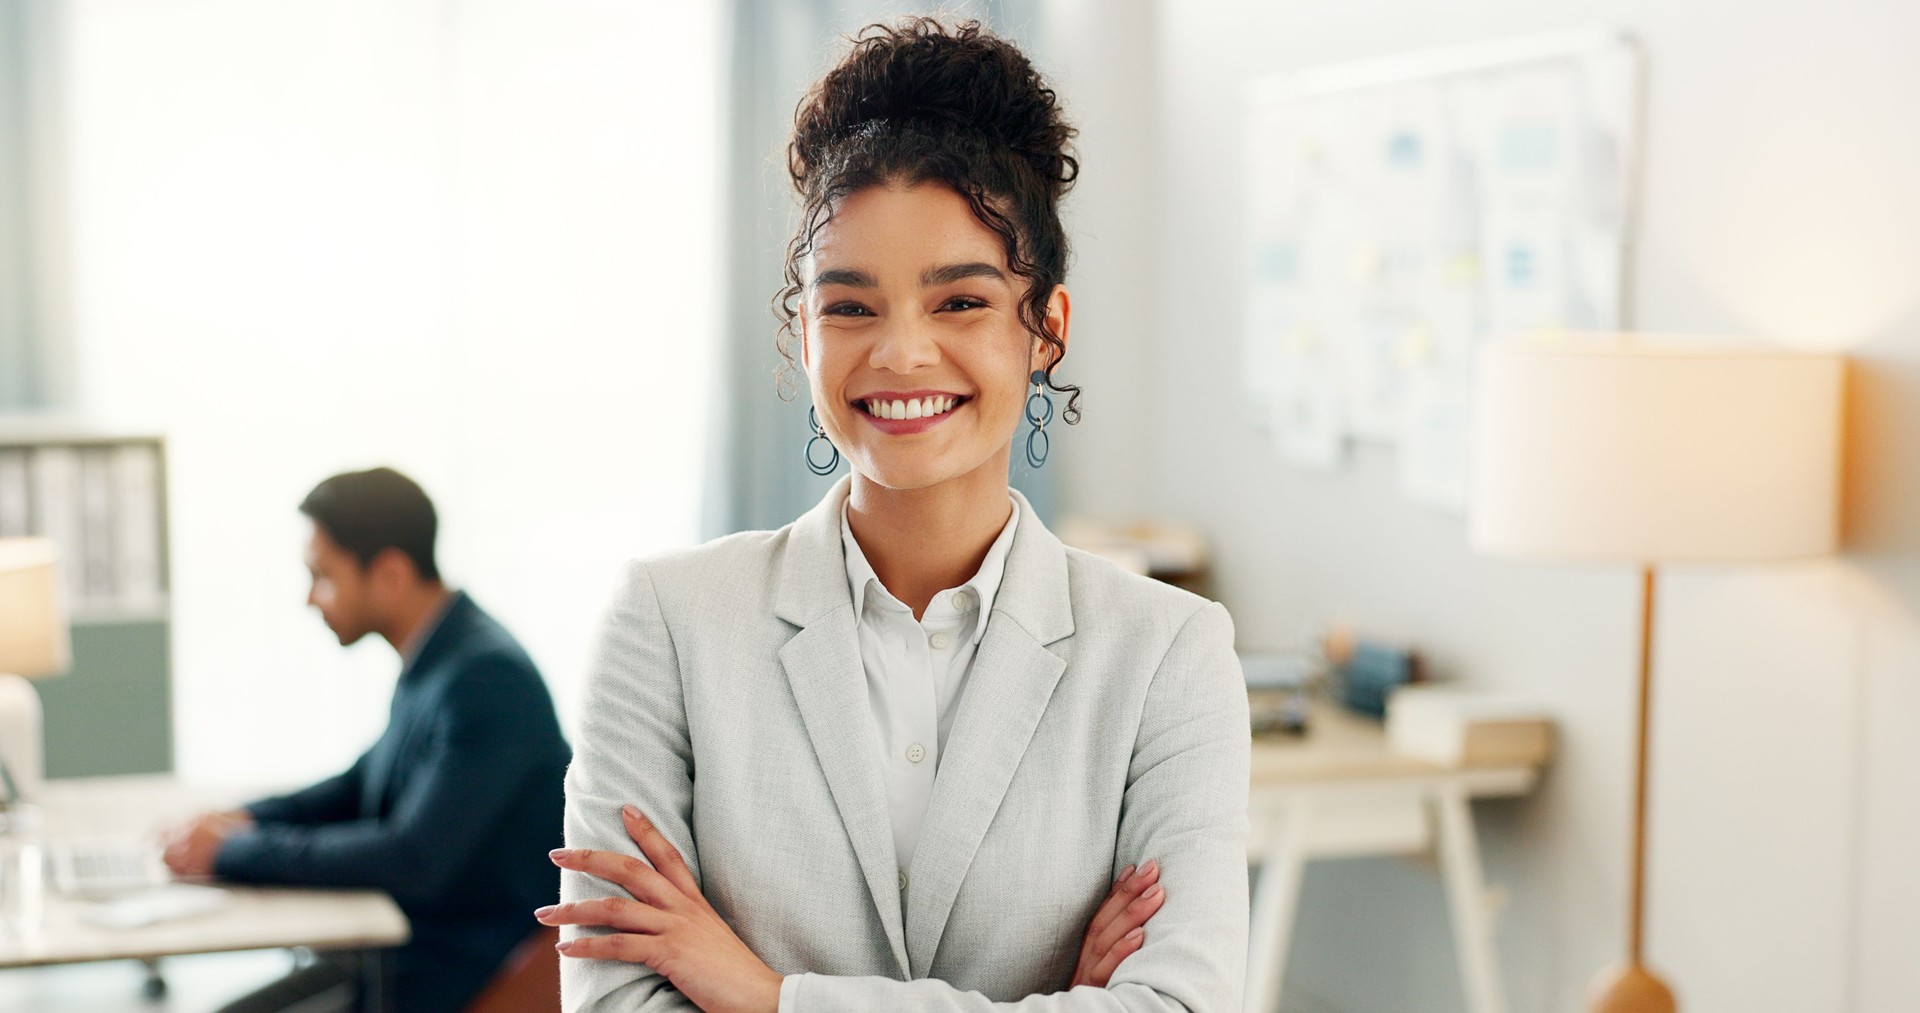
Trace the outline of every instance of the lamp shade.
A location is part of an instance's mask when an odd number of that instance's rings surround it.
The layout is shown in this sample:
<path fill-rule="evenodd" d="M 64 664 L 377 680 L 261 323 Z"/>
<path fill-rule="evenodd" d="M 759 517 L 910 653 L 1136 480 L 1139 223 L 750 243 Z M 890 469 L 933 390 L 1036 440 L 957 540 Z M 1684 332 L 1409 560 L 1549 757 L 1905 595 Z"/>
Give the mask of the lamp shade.
<path fill-rule="evenodd" d="M 59 589 L 57 569 L 58 553 L 52 541 L 35 538 L 0 538 L 0 672 L 33 677 L 56 675 L 67 670 L 70 660 L 69 634 Z"/>
<path fill-rule="evenodd" d="M 1754 561 L 1826 554 L 1837 546 L 1844 360 L 1837 356 L 1638 335 L 1572 335 L 1552 339 L 1495 341 L 1484 350 L 1478 364 L 1470 531 L 1474 548 L 1499 555 L 1653 563 Z"/>

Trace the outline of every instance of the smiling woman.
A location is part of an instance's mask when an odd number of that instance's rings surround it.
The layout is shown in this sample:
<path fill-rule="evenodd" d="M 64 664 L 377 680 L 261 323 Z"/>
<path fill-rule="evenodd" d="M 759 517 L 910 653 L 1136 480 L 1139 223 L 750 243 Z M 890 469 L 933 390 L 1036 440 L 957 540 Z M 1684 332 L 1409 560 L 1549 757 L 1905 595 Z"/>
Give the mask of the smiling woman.
<path fill-rule="evenodd" d="M 634 564 L 605 621 L 568 788 L 562 900 L 537 916 L 562 927 L 567 1010 L 845 1011 L 898 1010 L 1219 1011 L 1238 1010 L 1247 930 L 1245 798 L 1249 749 L 1245 694 L 1224 609 L 1061 545 L 1007 481 L 1014 432 L 1050 419 L 1052 392 L 1078 393 L 1051 378 L 1067 349 L 1071 314 L 1058 201 L 1078 171 L 1054 94 L 1017 49 L 976 26 L 920 19 L 869 28 L 800 105 L 789 162 L 803 208 L 781 299 L 783 352 L 803 366 L 820 433 L 852 467 L 816 508 L 778 532 L 749 532 Z"/>

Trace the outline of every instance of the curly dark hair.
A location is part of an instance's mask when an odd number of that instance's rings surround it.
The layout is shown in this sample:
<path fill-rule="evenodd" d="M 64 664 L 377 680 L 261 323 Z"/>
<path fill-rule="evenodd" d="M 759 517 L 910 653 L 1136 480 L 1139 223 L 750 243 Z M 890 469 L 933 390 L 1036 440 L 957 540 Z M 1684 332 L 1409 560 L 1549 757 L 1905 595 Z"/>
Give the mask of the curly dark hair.
<path fill-rule="evenodd" d="M 893 24 L 873 23 L 852 36 L 849 53 L 812 87 L 797 107 L 787 166 L 802 205 L 797 229 L 786 250 L 785 284 L 773 301 L 779 324 L 777 346 L 784 362 L 777 375 L 782 396 L 791 398 L 798 299 L 803 291 L 799 265 L 843 199 L 871 185 L 940 182 L 964 197 L 975 217 L 1002 240 L 1010 269 L 1029 283 L 1018 309 L 1025 330 L 1053 350 L 1044 372 L 1048 388 L 1070 395 L 1063 419 L 1078 422 L 1080 387 L 1057 382 L 1052 374 L 1066 351 L 1063 340 L 1046 325 L 1051 290 L 1065 278 L 1069 249 L 1058 207 L 1080 168 L 1068 145 L 1077 131 L 1064 120 L 1056 95 L 1017 47 L 969 19 L 949 27 L 931 17 L 914 17 Z"/>

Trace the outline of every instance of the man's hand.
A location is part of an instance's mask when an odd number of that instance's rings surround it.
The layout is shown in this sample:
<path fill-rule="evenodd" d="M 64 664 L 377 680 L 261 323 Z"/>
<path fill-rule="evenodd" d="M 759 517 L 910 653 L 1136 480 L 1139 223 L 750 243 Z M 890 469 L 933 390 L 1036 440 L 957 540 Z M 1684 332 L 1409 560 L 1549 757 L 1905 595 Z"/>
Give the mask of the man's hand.
<path fill-rule="evenodd" d="M 567 957 L 604 959 L 643 964 L 667 978 L 681 993 L 706 1013 L 776 1013 L 782 979 L 748 948 L 705 899 L 681 855 L 636 808 L 625 805 L 622 812 L 625 828 L 652 866 L 617 852 L 561 849 L 550 853 L 556 865 L 616 884 L 628 895 L 542 907 L 534 915 L 542 924 L 599 926 L 614 929 L 614 933 L 580 937 L 560 944 L 559 951 Z"/>
<path fill-rule="evenodd" d="M 1144 941 L 1144 925 L 1164 902 L 1164 889 L 1157 884 L 1160 870 L 1156 862 L 1150 861 L 1136 871 L 1132 865 L 1123 870 L 1107 898 L 1096 912 L 1086 932 L 1071 986 L 1087 985 L 1104 988 L 1120 962 L 1140 948 Z"/>
<path fill-rule="evenodd" d="M 228 837 L 251 828 L 254 824 L 250 814 L 243 810 L 203 814 L 168 830 L 163 836 L 165 844 L 163 857 L 170 870 L 177 876 L 207 877 L 212 875 L 219 850 Z"/>

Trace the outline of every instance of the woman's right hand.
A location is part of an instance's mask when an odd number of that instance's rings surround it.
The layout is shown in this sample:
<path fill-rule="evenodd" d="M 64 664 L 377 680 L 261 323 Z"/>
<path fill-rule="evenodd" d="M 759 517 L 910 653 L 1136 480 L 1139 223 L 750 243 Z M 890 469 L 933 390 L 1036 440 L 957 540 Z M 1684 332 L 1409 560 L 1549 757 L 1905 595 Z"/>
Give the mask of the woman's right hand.
<path fill-rule="evenodd" d="M 1164 902 L 1164 891 L 1157 883 L 1160 871 L 1157 862 L 1151 860 L 1138 870 L 1128 865 L 1087 927 L 1071 986 L 1087 985 L 1104 988 L 1117 965 L 1141 946 L 1144 940 L 1144 925 Z"/>

